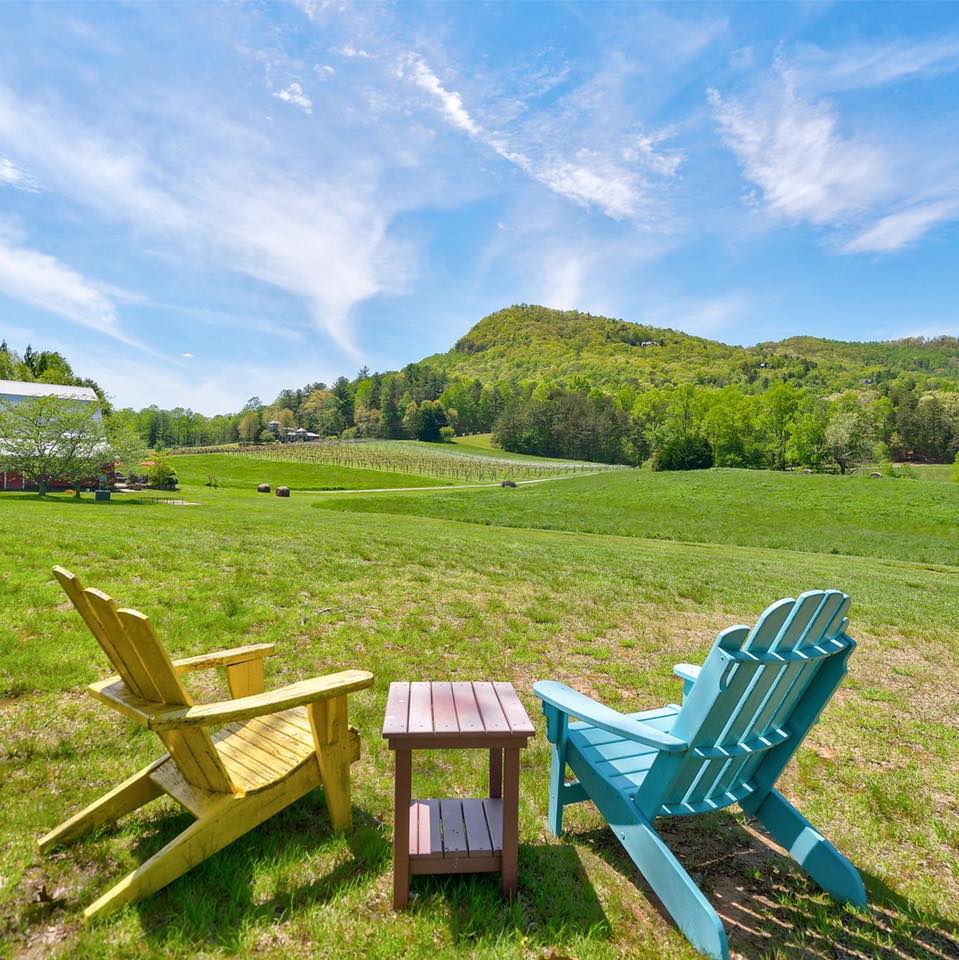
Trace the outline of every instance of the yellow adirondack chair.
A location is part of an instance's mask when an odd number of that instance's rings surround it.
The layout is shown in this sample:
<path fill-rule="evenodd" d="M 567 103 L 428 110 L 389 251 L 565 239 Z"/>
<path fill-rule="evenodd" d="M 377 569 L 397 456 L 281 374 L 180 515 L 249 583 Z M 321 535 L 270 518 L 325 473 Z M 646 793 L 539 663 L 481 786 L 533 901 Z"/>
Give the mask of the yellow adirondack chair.
<path fill-rule="evenodd" d="M 168 752 L 37 841 L 41 854 L 167 793 L 197 818 L 188 828 L 86 909 L 87 920 L 155 892 L 322 783 L 333 828 L 342 831 L 351 825 L 350 766 L 360 755 L 359 734 L 348 725 L 347 694 L 372 685 L 371 672 L 349 670 L 288 685 L 281 689 L 264 693 L 263 659 L 274 652 L 274 644 L 261 644 L 171 661 L 147 617 L 135 610 L 121 609 L 103 592 L 85 588 L 71 572 L 57 566 L 52 571 L 119 674 L 90 685 L 88 692 L 141 726 L 156 731 Z M 217 667 L 225 668 L 232 700 L 196 706 L 179 678 L 183 673 Z"/>

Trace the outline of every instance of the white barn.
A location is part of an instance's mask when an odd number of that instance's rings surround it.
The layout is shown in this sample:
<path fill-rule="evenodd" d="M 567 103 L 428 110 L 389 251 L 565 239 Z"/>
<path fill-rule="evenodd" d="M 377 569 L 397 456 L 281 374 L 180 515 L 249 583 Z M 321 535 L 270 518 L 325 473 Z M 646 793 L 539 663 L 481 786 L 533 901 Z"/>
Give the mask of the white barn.
<path fill-rule="evenodd" d="M 99 398 L 93 388 L 67 385 L 4 380 L 0 380 L 0 405 L 18 403 L 28 399 L 49 396 L 80 403 L 97 402 Z M 3 468 L 0 472 L 0 490 L 26 489 L 26 484 L 23 478 L 11 471 Z M 101 416 L 99 409 L 95 412 L 95 418 L 99 420 Z"/>
<path fill-rule="evenodd" d="M 82 402 L 97 402 L 98 398 L 95 391 L 89 387 L 4 380 L 0 380 L 0 403 L 15 403 L 38 397 L 51 396 L 66 400 L 72 400 Z"/>

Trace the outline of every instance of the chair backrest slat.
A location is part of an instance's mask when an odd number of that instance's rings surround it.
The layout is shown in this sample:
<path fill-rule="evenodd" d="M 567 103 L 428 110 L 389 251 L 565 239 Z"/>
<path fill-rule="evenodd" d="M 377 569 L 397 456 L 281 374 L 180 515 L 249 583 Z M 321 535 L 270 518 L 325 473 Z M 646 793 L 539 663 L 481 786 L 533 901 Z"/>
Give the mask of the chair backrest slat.
<path fill-rule="evenodd" d="M 134 695 L 146 699 L 146 695 L 137 677 L 120 654 L 110 637 L 93 610 L 81 582 L 74 574 L 64 568 L 57 566 L 52 569 L 55 577 L 103 650 L 121 678 Z"/>
<path fill-rule="evenodd" d="M 114 600 L 101 591 L 84 587 L 71 572 L 58 567 L 54 569 L 56 577 L 130 691 L 137 697 L 150 703 L 174 706 L 190 706 L 194 702 L 177 675 L 169 656 L 147 617 L 137 611 L 126 609 L 118 610 Z M 201 790 L 220 793 L 233 793 L 233 786 L 225 767 L 208 733 L 200 727 L 159 734 L 185 780 Z"/>
<path fill-rule="evenodd" d="M 112 662 L 117 670 L 122 662 L 127 673 L 131 676 L 144 699 L 153 703 L 184 703 L 185 693 L 178 693 L 172 701 L 168 701 L 160 690 L 155 678 L 144 662 L 138 647 L 128 635 L 117 614 L 117 606 L 114 600 L 104 593 L 94 588 L 85 588 L 84 594 L 105 635 L 115 652 L 117 659 Z"/>
<path fill-rule="evenodd" d="M 798 653 L 841 636 L 850 599 L 838 591 L 811 591 L 795 599 L 787 598 L 767 608 L 752 630 L 741 625 L 724 630 L 717 638 L 670 732 L 690 743 L 694 749 L 679 757 L 660 754 L 637 796 L 637 802 L 648 807 L 653 801 L 676 812 L 727 802 L 729 797 L 750 790 L 749 778 L 762 761 L 766 749 L 783 748 L 784 739 L 804 737 L 806 730 L 791 730 L 788 720 L 827 657 L 791 658 L 777 663 L 774 655 Z M 750 654 L 760 659 L 752 660 L 742 654 Z M 836 645 L 839 654 L 845 647 Z"/>
<path fill-rule="evenodd" d="M 752 629 L 745 626 L 732 627 L 720 633 L 703 666 L 700 676 L 686 701 L 673 729 L 675 735 L 687 740 L 694 747 L 712 747 L 722 742 L 722 734 L 751 688 L 760 669 L 756 663 L 733 664 L 725 655 L 725 651 L 748 650 L 752 652 L 765 652 L 771 648 L 792 610 L 791 601 L 781 601 L 766 610 Z M 724 762 L 706 760 L 689 755 L 676 773 L 670 792 L 673 803 L 695 802 L 706 794 Z M 717 697 L 713 688 L 722 688 L 722 706 L 717 708 Z M 700 685 L 702 679 L 707 679 L 707 683 Z"/>
<path fill-rule="evenodd" d="M 762 737 L 768 732 L 779 728 L 768 705 L 781 702 L 797 673 L 805 672 L 807 676 L 816 666 L 800 660 L 778 665 L 770 664 L 761 666 L 759 676 L 721 736 L 721 743 L 735 743 Z M 841 602 L 844 595 L 839 593 L 814 591 L 801 596 L 796 600 L 789 618 L 771 647 L 772 652 L 783 654 L 813 646 L 822 638 L 822 631 Z M 754 765 L 753 760 L 758 754 L 754 754 L 730 760 L 714 777 L 708 796 L 720 796 L 744 781 L 746 768 Z"/>

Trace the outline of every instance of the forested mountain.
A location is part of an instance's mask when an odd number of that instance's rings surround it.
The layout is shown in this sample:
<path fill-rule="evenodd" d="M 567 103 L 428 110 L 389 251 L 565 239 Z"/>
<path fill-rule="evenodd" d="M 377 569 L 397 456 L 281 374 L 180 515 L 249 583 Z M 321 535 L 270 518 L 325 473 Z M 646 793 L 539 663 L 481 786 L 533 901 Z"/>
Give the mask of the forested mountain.
<path fill-rule="evenodd" d="M 542 379 L 568 384 L 583 376 L 591 385 L 615 390 L 625 386 L 654 387 L 687 384 L 707 386 L 737 385 L 748 391 L 761 390 L 779 379 L 826 393 L 892 381 L 903 374 L 911 374 L 928 389 L 956 389 L 959 385 L 959 339 L 948 337 L 860 343 L 801 337 L 749 347 L 732 346 L 669 329 L 659 328 L 571 311 L 559 311 L 532 305 L 516 305 L 491 314 L 475 325 L 449 352 L 425 358 L 424 362 L 451 374 L 493 382 L 509 379 Z"/>
<path fill-rule="evenodd" d="M 844 471 L 863 460 L 952 460 L 959 450 L 959 340 L 950 337 L 857 343 L 802 337 L 748 347 L 731 346 L 680 332 L 575 312 L 518 304 L 485 317 L 449 350 L 392 372 L 374 373 L 364 368 L 354 377 L 281 390 L 272 404 L 253 397 L 240 412 L 208 417 L 183 408 L 114 411 L 113 416 L 128 421 L 151 447 L 274 442 L 269 423 L 276 420 L 281 436 L 290 426 L 341 439 L 402 438 L 439 441 L 451 435 L 490 432 L 505 449 L 535 454 L 680 469 L 713 465 L 784 469 L 793 466 Z M 0 369 L 29 373 L 28 378 L 73 376 L 68 364 L 57 354 L 27 352 L 30 359 L 0 350 Z"/>

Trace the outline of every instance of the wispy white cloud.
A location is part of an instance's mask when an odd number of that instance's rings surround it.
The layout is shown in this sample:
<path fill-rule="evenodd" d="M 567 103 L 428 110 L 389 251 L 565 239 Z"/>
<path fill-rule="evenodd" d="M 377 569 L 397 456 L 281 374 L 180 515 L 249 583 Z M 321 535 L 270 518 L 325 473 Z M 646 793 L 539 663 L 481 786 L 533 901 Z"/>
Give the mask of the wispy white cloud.
<path fill-rule="evenodd" d="M 34 169 L 44 171 L 43 181 L 58 192 L 82 197 L 85 203 L 114 218 L 119 217 L 149 224 L 182 227 L 191 221 L 190 211 L 153 183 L 149 173 L 150 157 L 146 150 L 90 130 L 78 121 L 68 108 L 52 111 L 41 103 L 17 97 L 14 92 L 0 84 L 0 136 L 22 157 L 26 157 Z"/>
<path fill-rule="evenodd" d="M 570 124 L 564 130 L 546 129 L 540 124 L 539 135 L 517 147 L 507 132 L 486 130 L 469 112 L 460 93 L 445 86 L 422 57 L 411 53 L 403 59 L 398 69 L 399 76 L 409 76 L 416 86 L 428 93 L 448 123 L 472 137 L 552 191 L 585 206 L 594 206 L 616 221 L 638 217 L 648 208 L 649 176 L 672 177 L 684 159 L 681 152 L 660 150 L 664 136 L 633 132 L 622 136 L 615 146 L 602 150 L 588 146 L 566 149 L 566 141 L 583 135 Z M 537 147 L 535 154 L 529 146 Z"/>
<path fill-rule="evenodd" d="M 923 40 L 899 40 L 882 43 L 858 43 L 845 46 L 839 54 L 811 45 L 801 46 L 791 57 L 792 68 L 802 75 L 804 86 L 811 91 L 835 92 L 877 87 L 917 77 L 946 73 L 959 69 L 959 33 Z"/>
<path fill-rule="evenodd" d="M 828 101 L 808 102 L 798 94 L 790 77 L 779 73 L 771 91 L 765 88 L 747 100 L 724 99 L 715 88 L 708 91 L 708 99 L 715 112 L 723 139 L 738 157 L 746 178 L 759 188 L 765 207 L 792 220 L 808 220 L 816 224 L 832 223 L 867 209 L 891 188 L 891 176 L 884 153 L 877 146 L 840 132 L 837 112 Z"/>
<path fill-rule="evenodd" d="M 0 157 L 0 185 L 10 186 L 28 192 L 39 192 L 40 187 L 36 180 L 6 157 Z"/>
<path fill-rule="evenodd" d="M 167 129 L 178 131 L 178 153 L 153 152 L 144 141 L 116 138 L 80 124 L 67 109 L 21 99 L 0 85 L 0 134 L 31 160 L 62 195 L 167 244 L 167 255 L 212 261 L 281 289 L 301 300 L 318 325 L 343 349 L 356 356 L 349 314 L 356 303 L 383 292 L 401 289 L 409 274 L 408 256 L 387 234 L 390 221 L 402 200 L 379 191 L 379 168 L 368 159 L 355 160 L 349 170 L 318 171 L 303 163 L 298 170 L 278 162 L 271 144 L 248 128 L 227 121 L 208 108 L 195 113 L 184 103 L 164 119 Z"/>
<path fill-rule="evenodd" d="M 351 44 L 345 44 L 339 47 L 332 48 L 330 51 L 348 59 L 372 59 L 372 55 L 365 49 L 355 47 Z"/>
<path fill-rule="evenodd" d="M 93 330 L 129 345 L 144 349 L 142 345 L 122 332 L 119 325 L 115 305 L 100 286 L 53 256 L 25 246 L 14 230 L 0 224 L 0 293 Z"/>
<path fill-rule="evenodd" d="M 299 82 L 293 81 L 285 87 L 273 93 L 273 96 L 283 101 L 300 108 L 307 114 L 312 114 L 313 103 L 309 96 L 304 91 L 302 86 Z"/>
<path fill-rule="evenodd" d="M 940 223 L 959 217 L 959 146 L 956 125 L 896 127 L 886 117 L 858 115 L 855 129 L 830 93 L 891 83 L 959 66 L 959 39 L 944 38 L 933 42 L 855 48 L 827 54 L 818 49 L 804 48 L 793 58 L 781 54 L 773 70 L 759 75 L 748 92 L 724 96 L 711 87 L 706 94 L 723 141 L 739 160 L 744 176 L 756 190 L 751 199 L 763 210 L 790 221 L 831 228 L 832 249 L 847 253 L 892 252 L 910 245 Z"/>
<path fill-rule="evenodd" d="M 481 131 L 464 106 L 460 94 L 444 87 L 437 76 L 421 57 L 411 54 L 399 66 L 399 76 L 409 75 L 415 84 L 433 97 L 438 103 L 443 114 L 452 125 L 475 137 L 480 135 Z"/>
<path fill-rule="evenodd" d="M 956 218 L 959 214 L 959 196 L 948 200 L 924 203 L 883 216 L 844 244 L 842 250 L 851 253 L 877 252 L 882 253 L 897 251 L 912 244 L 938 223 Z"/>

